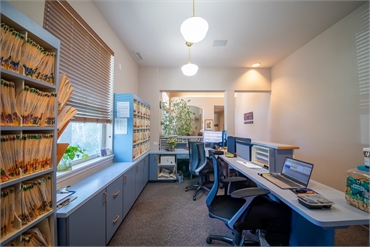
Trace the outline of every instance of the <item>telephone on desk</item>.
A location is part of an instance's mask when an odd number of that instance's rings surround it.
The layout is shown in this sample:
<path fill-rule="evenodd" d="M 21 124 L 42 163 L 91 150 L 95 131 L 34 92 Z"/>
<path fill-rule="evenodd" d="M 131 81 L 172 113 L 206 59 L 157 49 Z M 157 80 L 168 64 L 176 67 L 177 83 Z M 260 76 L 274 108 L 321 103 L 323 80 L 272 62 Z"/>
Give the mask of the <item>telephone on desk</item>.
<path fill-rule="evenodd" d="M 216 144 L 214 144 L 212 148 L 215 150 L 225 151 L 228 149 L 226 147 L 220 146 Z"/>
<path fill-rule="evenodd" d="M 225 152 L 221 150 L 223 149 L 219 147 L 220 146 L 215 145 L 211 148 L 214 150 L 209 150 L 215 155 L 223 155 L 224 153 Z"/>

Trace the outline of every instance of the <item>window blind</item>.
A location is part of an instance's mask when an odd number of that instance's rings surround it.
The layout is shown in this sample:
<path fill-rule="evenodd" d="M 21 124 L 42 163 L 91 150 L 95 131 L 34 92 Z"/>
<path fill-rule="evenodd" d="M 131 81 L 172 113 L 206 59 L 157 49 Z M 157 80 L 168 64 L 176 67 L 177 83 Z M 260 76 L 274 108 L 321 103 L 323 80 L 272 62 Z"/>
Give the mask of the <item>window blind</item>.
<path fill-rule="evenodd" d="M 44 28 L 58 38 L 61 42 L 59 71 L 67 76 L 70 81 L 74 89 L 70 99 L 67 104 L 76 108 L 78 112 L 72 121 L 94 122 L 107 123 L 111 122 L 112 117 L 113 87 L 113 67 L 114 53 L 104 42 L 65 0 L 45 0 L 44 23 L 43 21 Z"/>

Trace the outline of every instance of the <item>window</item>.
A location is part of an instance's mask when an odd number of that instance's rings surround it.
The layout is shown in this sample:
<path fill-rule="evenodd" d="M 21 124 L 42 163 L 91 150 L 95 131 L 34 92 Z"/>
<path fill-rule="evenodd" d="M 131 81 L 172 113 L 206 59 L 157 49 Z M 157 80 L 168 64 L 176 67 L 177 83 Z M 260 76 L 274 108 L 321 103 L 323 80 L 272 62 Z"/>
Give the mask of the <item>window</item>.
<path fill-rule="evenodd" d="M 58 143 L 68 143 L 71 145 L 78 145 L 86 151 L 90 158 L 99 157 L 102 149 L 111 148 L 113 142 L 106 136 L 111 136 L 111 129 L 110 125 L 112 118 L 113 108 L 113 83 L 114 53 L 105 43 L 65 0 L 46 0 L 45 5 L 44 22 L 43 27 L 55 36 L 61 41 L 59 73 L 66 75 L 70 81 L 73 88 L 71 97 L 67 104 L 77 109 L 77 113 L 58 140 Z"/>
<path fill-rule="evenodd" d="M 90 159 L 95 157 L 99 157 L 102 149 L 106 148 L 106 141 L 103 137 L 106 131 L 106 124 L 96 123 L 71 122 L 67 127 L 63 133 L 63 134 L 58 140 L 59 143 L 68 143 L 71 145 L 78 145 L 82 147 L 88 155 Z"/>

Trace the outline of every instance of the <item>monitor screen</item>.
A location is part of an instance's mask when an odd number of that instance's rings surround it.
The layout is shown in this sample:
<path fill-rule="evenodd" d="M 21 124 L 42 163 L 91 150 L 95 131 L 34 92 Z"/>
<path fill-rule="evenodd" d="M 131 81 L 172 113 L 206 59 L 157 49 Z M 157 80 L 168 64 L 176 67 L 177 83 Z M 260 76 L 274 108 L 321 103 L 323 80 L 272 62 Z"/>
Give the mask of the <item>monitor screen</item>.
<path fill-rule="evenodd" d="M 215 143 L 217 144 L 222 142 L 222 131 L 204 131 L 203 136 L 203 142 L 206 143 Z"/>
<path fill-rule="evenodd" d="M 243 141 L 236 141 L 236 152 L 238 156 L 246 160 L 251 161 L 251 143 L 249 142 L 250 143 Z"/>

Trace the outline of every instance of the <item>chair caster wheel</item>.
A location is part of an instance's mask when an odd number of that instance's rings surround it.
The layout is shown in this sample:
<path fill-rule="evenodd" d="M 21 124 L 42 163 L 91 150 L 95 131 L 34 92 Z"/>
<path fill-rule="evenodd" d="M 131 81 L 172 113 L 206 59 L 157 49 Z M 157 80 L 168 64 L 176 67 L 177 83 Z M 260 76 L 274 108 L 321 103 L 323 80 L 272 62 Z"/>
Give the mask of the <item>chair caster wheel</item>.
<path fill-rule="evenodd" d="M 186 187 L 185 192 L 188 192 L 188 189 Z"/>
<path fill-rule="evenodd" d="M 207 244 L 211 244 L 212 243 L 212 239 L 208 237 L 207 236 L 206 242 Z"/>
<path fill-rule="evenodd" d="M 193 201 L 196 201 L 196 198 L 193 198 Z"/>

